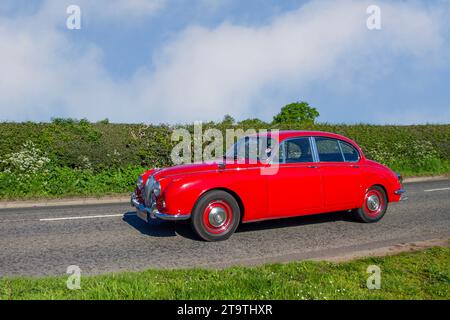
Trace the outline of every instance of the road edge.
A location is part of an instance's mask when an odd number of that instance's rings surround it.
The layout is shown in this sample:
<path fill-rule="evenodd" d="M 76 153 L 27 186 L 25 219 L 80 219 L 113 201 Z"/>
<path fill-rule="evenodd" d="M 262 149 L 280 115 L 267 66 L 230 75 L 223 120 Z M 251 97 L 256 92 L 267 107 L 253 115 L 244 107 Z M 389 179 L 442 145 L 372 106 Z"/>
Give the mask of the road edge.
<path fill-rule="evenodd" d="M 339 255 L 333 256 L 329 256 L 322 258 L 313 258 L 308 260 L 315 261 L 324 261 L 340 263 L 365 258 L 381 257 L 394 255 L 406 252 L 412 252 L 419 251 L 435 247 L 450 247 L 450 238 L 440 238 L 434 239 L 410 242 L 402 243 L 397 244 L 389 246 L 371 249 L 357 251 L 346 254 Z"/>
<path fill-rule="evenodd" d="M 92 197 L 86 198 L 54 199 L 38 200 L 10 201 L 0 201 L 0 209 L 10 209 L 31 208 L 67 206 L 93 205 L 110 204 L 114 204 L 125 203 L 130 202 L 130 194 L 125 196 L 111 196 L 95 198 Z"/>
<path fill-rule="evenodd" d="M 203 264 L 195 267 L 215 270 L 216 269 L 223 269 L 235 266 L 253 267 L 267 264 L 282 263 L 280 264 L 303 261 L 322 261 L 334 263 L 339 263 L 368 258 L 383 257 L 409 252 L 414 252 L 436 247 L 450 247 L 450 239 L 446 237 L 444 238 L 437 238 L 426 240 L 400 241 L 400 242 L 373 248 L 359 249 L 345 253 L 336 253 L 334 249 L 328 249 L 326 253 L 322 252 L 292 253 L 269 257 L 259 258 L 251 258 L 246 260 L 234 261 L 229 261 L 226 263 L 213 263 Z M 184 270 L 189 268 L 180 268 Z M 347 250 L 350 248 L 344 248 Z"/>
<path fill-rule="evenodd" d="M 12 201 L 0 201 L 0 209 L 9 209 L 32 208 L 66 206 L 92 205 L 125 203 L 130 201 L 130 195 L 111 195 L 113 196 L 94 197 L 74 198 L 52 199 L 46 199 L 28 200 L 20 201 L 16 200 Z M 404 183 L 411 183 L 433 181 L 448 180 L 450 177 L 445 175 L 441 175 L 439 176 L 413 177 L 404 179 Z"/>

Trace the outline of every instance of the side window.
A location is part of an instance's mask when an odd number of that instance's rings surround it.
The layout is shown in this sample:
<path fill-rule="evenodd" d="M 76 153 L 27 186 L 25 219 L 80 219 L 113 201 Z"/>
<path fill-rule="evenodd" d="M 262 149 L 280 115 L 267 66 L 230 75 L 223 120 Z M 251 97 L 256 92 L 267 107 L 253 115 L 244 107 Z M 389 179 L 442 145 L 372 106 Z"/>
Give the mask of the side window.
<path fill-rule="evenodd" d="M 345 162 L 339 146 L 338 140 L 329 138 L 317 137 L 315 139 L 320 162 Z"/>
<path fill-rule="evenodd" d="M 284 152 L 283 156 L 285 156 L 284 161 L 286 163 L 294 163 L 309 162 L 313 162 L 313 157 L 310 142 L 308 137 L 303 137 L 305 138 L 300 138 L 290 139 L 283 142 L 284 146 Z"/>
<path fill-rule="evenodd" d="M 339 141 L 342 151 L 343 152 L 344 160 L 348 162 L 355 162 L 359 160 L 359 152 L 351 145 L 343 141 Z"/>

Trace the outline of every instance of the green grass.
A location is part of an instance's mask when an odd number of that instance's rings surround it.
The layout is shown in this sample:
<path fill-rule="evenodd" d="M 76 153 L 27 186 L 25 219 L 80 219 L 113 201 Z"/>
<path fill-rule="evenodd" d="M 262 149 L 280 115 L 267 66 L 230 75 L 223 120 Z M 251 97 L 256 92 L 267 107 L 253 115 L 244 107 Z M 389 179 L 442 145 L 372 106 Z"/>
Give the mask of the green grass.
<path fill-rule="evenodd" d="M 0 278 L 0 299 L 450 299 L 450 248 L 443 247 L 379 258 L 370 258 L 337 264 L 325 262 L 297 262 L 286 264 L 273 264 L 256 267 L 234 267 L 222 270 L 189 269 L 185 270 L 151 270 L 133 273 L 131 272 L 94 276 L 81 277 L 81 290 L 70 290 L 66 288 L 66 277 L 32 278 Z M 381 290 L 369 290 L 366 286 L 367 276 L 366 270 L 369 265 L 378 265 L 381 269 Z"/>

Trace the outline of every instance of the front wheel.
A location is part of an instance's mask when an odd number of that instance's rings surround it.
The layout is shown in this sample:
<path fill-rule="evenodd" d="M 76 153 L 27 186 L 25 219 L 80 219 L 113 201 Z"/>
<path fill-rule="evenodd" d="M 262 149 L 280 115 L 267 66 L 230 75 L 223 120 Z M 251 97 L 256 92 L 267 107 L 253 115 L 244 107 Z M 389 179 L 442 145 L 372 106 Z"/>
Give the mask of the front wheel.
<path fill-rule="evenodd" d="M 354 211 L 356 218 L 361 221 L 367 223 L 376 222 L 382 219 L 382 218 L 386 212 L 388 204 L 387 198 L 385 190 L 378 186 L 374 186 L 369 188 L 364 197 L 364 201 L 362 207 Z"/>
<path fill-rule="evenodd" d="M 215 190 L 207 193 L 199 199 L 193 210 L 191 220 L 192 226 L 195 232 L 203 239 L 207 241 L 220 241 L 228 239 L 235 231 L 238 226 L 240 219 L 240 208 L 234 197 L 230 194 L 224 191 L 219 190 Z"/>

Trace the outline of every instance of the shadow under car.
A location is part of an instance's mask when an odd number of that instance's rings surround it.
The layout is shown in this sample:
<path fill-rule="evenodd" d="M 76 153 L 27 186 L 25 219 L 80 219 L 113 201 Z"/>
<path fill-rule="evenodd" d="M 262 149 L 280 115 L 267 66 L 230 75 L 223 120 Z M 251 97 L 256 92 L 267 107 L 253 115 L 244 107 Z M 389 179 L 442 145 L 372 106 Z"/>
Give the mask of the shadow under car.
<path fill-rule="evenodd" d="M 355 220 L 349 212 L 344 211 L 330 213 L 318 214 L 278 219 L 274 219 L 255 222 L 243 223 L 240 224 L 236 231 L 237 234 L 253 231 L 272 229 L 285 228 L 339 221 L 345 221 L 355 223 L 359 223 L 359 221 Z M 138 217 L 134 211 L 124 214 L 123 220 L 142 234 L 154 237 L 173 237 L 179 235 L 186 238 L 197 241 L 202 241 L 193 231 L 190 225 L 189 220 L 176 222 L 159 220 L 153 220 L 149 223 L 147 223 Z"/>

